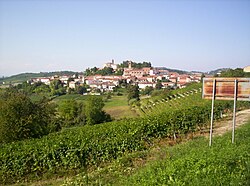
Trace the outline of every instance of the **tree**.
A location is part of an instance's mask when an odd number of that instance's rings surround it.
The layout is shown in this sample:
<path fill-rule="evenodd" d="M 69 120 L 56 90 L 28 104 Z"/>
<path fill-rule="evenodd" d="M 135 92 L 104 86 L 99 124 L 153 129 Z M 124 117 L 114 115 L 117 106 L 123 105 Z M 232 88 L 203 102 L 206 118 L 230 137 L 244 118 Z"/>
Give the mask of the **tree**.
<path fill-rule="evenodd" d="M 83 105 L 79 103 L 76 102 L 78 101 L 71 99 L 73 100 L 66 100 L 61 103 L 58 108 L 59 115 L 63 122 L 63 126 L 73 126 L 78 124 L 85 123 L 85 119 Z"/>
<path fill-rule="evenodd" d="M 244 72 L 242 68 L 237 68 L 235 69 L 230 69 L 226 71 L 222 71 L 220 77 L 250 77 L 250 73 Z"/>
<path fill-rule="evenodd" d="M 21 140 L 29 138 L 38 138 L 49 133 L 51 128 L 53 128 L 48 126 L 50 125 L 54 119 L 55 113 L 55 107 L 49 104 L 48 100 L 43 99 L 37 103 L 33 103 L 25 94 L 18 92 L 15 90 L 6 89 L 8 90 L 0 95 L 0 143 L 6 143 L 14 141 Z"/>
<path fill-rule="evenodd" d="M 131 99 L 135 99 L 136 101 L 140 100 L 139 95 L 139 86 L 137 85 L 128 85 L 127 89 L 128 93 L 128 101 Z"/>
<path fill-rule="evenodd" d="M 106 113 L 102 110 L 104 106 L 104 103 L 101 97 L 91 96 L 87 99 L 87 100 L 85 104 L 85 112 L 86 120 L 87 124 L 91 125 L 100 123 L 104 122 L 111 121 L 111 119 L 110 115 Z"/>
<path fill-rule="evenodd" d="M 116 69 L 115 75 L 121 75 L 119 76 L 123 75 L 124 70 L 122 69 L 118 69 L 117 71 Z"/>
<path fill-rule="evenodd" d="M 51 94 L 54 95 L 60 95 L 58 96 L 66 94 L 66 88 L 64 86 L 63 82 L 59 81 L 61 80 L 55 79 L 57 80 L 53 80 L 50 84 Z"/>
<path fill-rule="evenodd" d="M 132 62 L 132 67 L 135 68 L 136 68 L 151 67 L 151 63 L 149 62 L 138 63 L 136 62 Z M 123 61 L 123 63 L 119 64 L 118 67 L 121 68 L 126 68 L 130 65 L 128 65 L 130 61 L 126 60 L 128 61 Z"/>
<path fill-rule="evenodd" d="M 87 92 L 87 90 L 86 86 L 77 86 L 76 89 L 77 93 L 82 95 L 83 94 Z"/>
<path fill-rule="evenodd" d="M 113 68 L 109 67 L 105 67 L 102 69 L 97 71 L 97 74 L 100 74 L 104 76 L 105 75 L 110 75 L 114 73 L 114 72 Z"/>
<path fill-rule="evenodd" d="M 157 81 L 155 88 L 158 90 L 162 89 L 163 86 L 161 82 L 159 81 Z"/>
<path fill-rule="evenodd" d="M 202 72 L 201 78 L 201 82 L 203 82 L 204 77 L 205 79 L 205 74 L 203 73 Z"/>
<path fill-rule="evenodd" d="M 152 86 L 146 86 L 143 92 L 144 95 L 150 95 L 154 89 L 153 88 Z"/>

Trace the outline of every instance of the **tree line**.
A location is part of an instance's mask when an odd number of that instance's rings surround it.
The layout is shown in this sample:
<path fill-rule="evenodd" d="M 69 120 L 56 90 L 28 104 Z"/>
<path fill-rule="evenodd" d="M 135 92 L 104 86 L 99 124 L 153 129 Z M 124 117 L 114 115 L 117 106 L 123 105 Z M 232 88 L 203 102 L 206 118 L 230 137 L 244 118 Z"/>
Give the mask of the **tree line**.
<path fill-rule="evenodd" d="M 44 98 L 36 102 L 32 101 L 28 95 L 16 89 L 12 88 L 8 88 L 0 91 L 0 143 L 7 143 L 21 140 L 31 138 L 39 138 L 50 133 L 59 131 L 62 127 L 66 127 L 78 125 L 92 125 L 104 122 L 111 121 L 111 116 L 103 111 L 104 103 L 101 97 L 97 97 L 89 96 L 84 104 L 78 102 L 74 100 L 70 100 L 62 101 L 61 105 L 56 105 L 55 103 L 44 97 Z"/>
<path fill-rule="evenodd" d="M 124 61 L 120 64 L 118 64 L 118 70 L 115 71 L 113 68 L 109 67 L 105 67 L 101 69 L 100 69 L 96 67 L 91 68 L 87 68 L 84 72 L 85 77 L 86 76 L 97 75 L 104 75 L 102 76 L 109 75 L 121 75 L 123 74 L 123 70 L 124 68 L 128 68 L 129 66 L 130 61 Z M 131 62 L 131 66 L 134 68 L 138 68 L 151 67 L 151 63 L 149 62 L 144 62 L 140 63 L 135 62 Z"/>
<path fill-rule="evenodd" d="M 250 77 L 250 72 L 244 72 L 242 68 L 238 68 L 234 69 L 229 69 L 225 71 L 222 71 L 220 75 L 220 77 Z"/>

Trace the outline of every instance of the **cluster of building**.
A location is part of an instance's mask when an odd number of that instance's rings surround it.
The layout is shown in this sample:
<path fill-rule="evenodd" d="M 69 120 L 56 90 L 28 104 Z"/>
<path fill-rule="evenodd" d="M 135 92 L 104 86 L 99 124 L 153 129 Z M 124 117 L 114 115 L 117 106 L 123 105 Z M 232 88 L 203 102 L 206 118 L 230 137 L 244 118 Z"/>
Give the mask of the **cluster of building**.
<path fill-rule="evenodd" d="M 58 79 L 71 89 L 75 89 L 77 85 L 78 86 L 85 84 L 89 86 L 89 91 L 98 89 L 102 92 L 107 91 L 111 91 L 122 82 L 130 83 L 138 85 L 140 89 L 144 89 L 148 86 L 149 87 L 155 87 L 158 81 L 160 81 L 162 85 L 162 88 L 167 88 L 172 87 L 177 88 L 181 88 L 185 87 L 188 83 L 195 82 L 200 82 L 202 77 L 201 73 L 184 74 L 180 74 L 159 68 L 147 67 L 138 69 L 132 67 L 132 62 L 130 62 L 127 68 L 123 68 L 123 75 L 119 76 L 113 75 L 106 76 L 98 75 L 88 76 L 84 77 L 83 75 L 75 76 L 55 76 L 48 78 L 40 78 L 32 79 L 32 82 L 37 82 L 39 81 L 49 85 L 52 80 Z M 114 71 L 118 70 L 118 65 L 115 64 L 113 59 L 112 62 L 106 63 L 105 62 L 104 67 L 110 67 L 114 69 Z"/>

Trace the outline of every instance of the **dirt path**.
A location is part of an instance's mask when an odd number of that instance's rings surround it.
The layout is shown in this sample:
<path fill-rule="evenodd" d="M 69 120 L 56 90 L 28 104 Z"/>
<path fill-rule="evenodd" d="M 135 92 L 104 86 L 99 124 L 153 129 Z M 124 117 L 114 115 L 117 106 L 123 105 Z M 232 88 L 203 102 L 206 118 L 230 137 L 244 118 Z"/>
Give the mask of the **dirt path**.
<path fill-rule="evenodd" d="M 217 122 L 214 123 L 213 135 L 222 135 L 227 132 L 230 131 L 232 131 L 233 117 L 232 115 L 231 115 L 227 117 L 226 120 L 221 121 Z M 250 119 L 250 109 L 246 109 L 248 110 L 243 110 L 236 113 L 236 128 L 242 125 L 247 123 Z"/>

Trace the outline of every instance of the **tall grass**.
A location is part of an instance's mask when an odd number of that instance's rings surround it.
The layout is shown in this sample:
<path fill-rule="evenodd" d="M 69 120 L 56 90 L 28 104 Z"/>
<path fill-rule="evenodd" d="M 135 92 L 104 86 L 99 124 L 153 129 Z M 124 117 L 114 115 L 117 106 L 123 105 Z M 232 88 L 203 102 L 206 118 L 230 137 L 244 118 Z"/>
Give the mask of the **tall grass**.
<path fill-rule="evenodd" d="M 165 148 L 166 156 L 164 160 L 155 162 L 142 169 L 130 177 L 123 178 L 119 185 L 194 185 L 244 185 L 250 185 L 250 146 L 249 148 L 250 140 L 250 121 L 249 123 L 236 131 L 236 144 L 231 144 L 231 132 L 221 137 L 215 137 L 212 147 L 208 147 L 208 140 L 204 138 L 196 139 L 185 144 L 181 144 L 170 148 Z"/>

